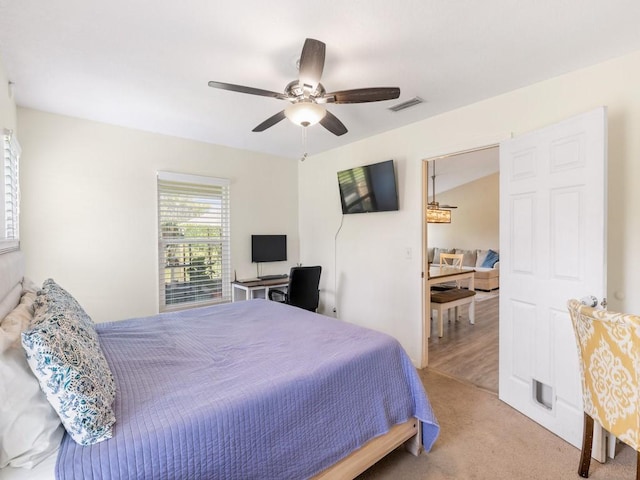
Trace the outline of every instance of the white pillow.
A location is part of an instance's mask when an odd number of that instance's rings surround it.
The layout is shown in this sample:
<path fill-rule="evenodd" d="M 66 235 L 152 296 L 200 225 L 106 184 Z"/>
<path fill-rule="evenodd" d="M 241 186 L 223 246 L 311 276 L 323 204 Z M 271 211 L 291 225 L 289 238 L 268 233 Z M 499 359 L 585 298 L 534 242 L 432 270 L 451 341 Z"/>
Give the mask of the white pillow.
<path fill-rule="evenodd" d="M 64 430 L 57 414 L 47 400 L 29 366 L 20 339 L 21 332 L 27 328 L 33 316 L 33 304 L 36 293 L 28 292 L 23 294 L 19 305 L 0 322 L 0 469 L 7 466 L 32 468 L 54 452 L 59 446 Z"/>
<path fill-rule="evenodd" d="M 4 298 L 0 300 L 0 320 L 6 316 L 13 310 L 17 307 L 20 301 L 22 292 L 22 286 L 18 283 L 10 290 Z"/>

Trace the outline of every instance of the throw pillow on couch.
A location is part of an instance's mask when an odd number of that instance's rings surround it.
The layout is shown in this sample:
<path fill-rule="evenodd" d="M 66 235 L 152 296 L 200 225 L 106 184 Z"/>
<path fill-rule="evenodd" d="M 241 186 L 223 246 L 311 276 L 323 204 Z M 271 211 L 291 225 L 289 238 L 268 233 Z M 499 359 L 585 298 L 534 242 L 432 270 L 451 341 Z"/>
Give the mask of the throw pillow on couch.
<path fill-rule="evenodd" d="M 499 268 L 499 253 L 497 250 L 487 249 L 467 249 L 451 248 L 429 247 L 427 250 L 429 264 L 438 265 L 440 262 L 440 253 L 446 253 L 463 254 L 463 266 L 475 268 Z M 489 261 L 486 260 L 489 255 Z"/>

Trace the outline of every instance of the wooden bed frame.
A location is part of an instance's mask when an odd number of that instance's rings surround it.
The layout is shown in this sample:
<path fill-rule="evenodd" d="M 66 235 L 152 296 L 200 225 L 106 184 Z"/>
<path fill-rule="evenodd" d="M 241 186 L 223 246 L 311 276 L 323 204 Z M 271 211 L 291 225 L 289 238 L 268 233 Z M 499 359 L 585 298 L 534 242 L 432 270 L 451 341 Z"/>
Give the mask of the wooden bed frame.
<path fill-rule="evenodd" d="M 316 480 L 325 480 L 337 478 L 352 479 L 369 468 L 393 450 L 404 443 L 406 449 L 416 457 L 422 452 L 421 431 L 421 425 L 419 420 L 412 418 L 406 422 L 394 426 L 385 434 L 373 439 L 362 447 L 311 479 Z"/>
<path fill-rule="evenodd" d="M 338 462 L 312 478 L 316 480 L 324 480 L 336 478 L 352 479 L 362 473 L 392 451 L 403 444 L 408 451 L 417 457 L 423 450 L 421 438 L 421 422 L 414 417 L 405 422 L 394 426 L 386 433 L 371 440 L 365 445 Z M 16 283 L 21 281 L 24 273 L 24 261 L 21 252 L 11 252 L 7 254 L 0 254 L 0 273 L 4 273 L 0 279 L 0 302 Z M 8 271 L 11 275 L 3 275 Z"/>

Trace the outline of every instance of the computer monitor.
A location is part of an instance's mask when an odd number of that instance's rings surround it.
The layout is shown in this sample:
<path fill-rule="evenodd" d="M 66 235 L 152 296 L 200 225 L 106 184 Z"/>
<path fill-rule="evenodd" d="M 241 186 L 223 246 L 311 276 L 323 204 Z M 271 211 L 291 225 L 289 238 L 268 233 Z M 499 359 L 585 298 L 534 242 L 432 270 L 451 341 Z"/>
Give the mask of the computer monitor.
<path fill-rule="evenodd" d="M 256 263 L 270 262 L 287 261 L 287 239 L 286 235 L 251 235 L 251 242 L 252 262 Z"/>

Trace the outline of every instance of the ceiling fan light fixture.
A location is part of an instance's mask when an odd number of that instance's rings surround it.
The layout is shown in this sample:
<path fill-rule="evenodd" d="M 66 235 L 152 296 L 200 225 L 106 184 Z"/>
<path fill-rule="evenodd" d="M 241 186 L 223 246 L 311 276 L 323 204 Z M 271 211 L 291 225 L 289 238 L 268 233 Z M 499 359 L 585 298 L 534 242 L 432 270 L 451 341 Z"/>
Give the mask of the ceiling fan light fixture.
<path fill-rule="evenodd" d="M 252 132 L 261 132 L 288 118 L 295 124 L 305 127 L 318 123 L 332 134 L 338 136 L 345 135 L 348 131 L 344 124 L 334 115 L 322 106 L 327 103 L 344 104 L 354 104 L 384 101 L 399 98 L 400 94 L 400 87 L 380 87 L 351 89 L 326 93 L 324 86 L 320 83 L 325 63 L 326 46 L 324 42 L 311 38 L 306 38 L 298 63 L 298 79 L 291 81 L 282 93 L 218 81 L 209 81 L 208 85 L 213 88 L 247 94 L 274 98 L 290 102 L 289 107 L 268 118 L 254 128 Z"/>
<path fill-rule="evenodd" d="M 285 110 L 285 116 L 291 121 L 297 125 L 305 127 L 316 124 L 326 116 L 326 109 L 322 106 L 310 101 L 299 101 L 301 102 L 294 103 L 288 106 Z"/>

